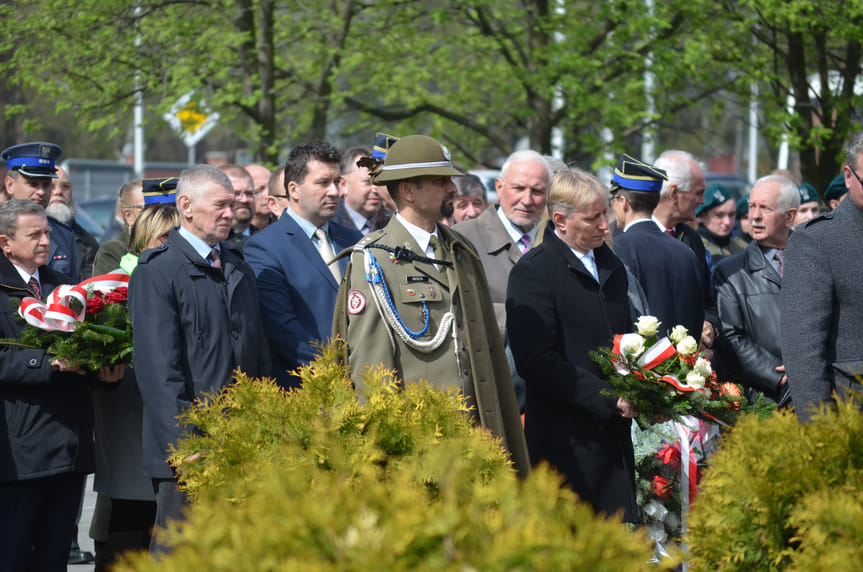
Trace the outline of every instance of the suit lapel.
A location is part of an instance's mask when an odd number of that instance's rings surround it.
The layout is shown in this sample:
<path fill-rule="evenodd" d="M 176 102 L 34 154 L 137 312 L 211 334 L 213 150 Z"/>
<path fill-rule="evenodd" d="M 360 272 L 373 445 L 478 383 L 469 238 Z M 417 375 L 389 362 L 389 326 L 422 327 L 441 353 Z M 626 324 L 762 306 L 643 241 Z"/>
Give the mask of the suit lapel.
<path fill-rule="evenodd" d="M 285 219 L 285 231 L 287 239 L 287 247 L 289 251 L 293 250 L 300 253 L 333 289 L 338 289 L 338 284 L 327 266 L 324 262 L 319 250 L 317 249 L 312 241 L 303 231 L 288 213 L 279 218 L 279 222 Z"/>

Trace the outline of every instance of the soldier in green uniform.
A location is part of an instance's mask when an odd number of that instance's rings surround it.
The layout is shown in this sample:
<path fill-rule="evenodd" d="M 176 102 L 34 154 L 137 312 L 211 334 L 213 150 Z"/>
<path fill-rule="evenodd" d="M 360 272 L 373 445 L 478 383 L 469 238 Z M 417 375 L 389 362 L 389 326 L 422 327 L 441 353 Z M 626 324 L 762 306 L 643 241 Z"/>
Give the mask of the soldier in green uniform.
<path fill-rule="evenodd" d="M 457 190 L 450 177 L 462 175 L 452 165 L 449 152 L 433 138 L 416 134 L 399 140 L 389 151 L 383 164 L 373 169 L 372 183 L 386 186 L 399 209 L 384 228 L 367 235 L 350 250 L 351 261 L 340 288 L 335 310 L 333 332 L 347 341 L 347 359 L 356 388 L 360 391 L 365 367 L 380 364 L 395 370 L 405 383 L 424 380 L 441 389 L 459 388 L 474 408 L 477 422 L 503 440 L 520 475 L 528 474 L 529 462 L 520 416 L 481 261 L 472 245 L 465 238 L 438 222 L 450 209 Z"/>

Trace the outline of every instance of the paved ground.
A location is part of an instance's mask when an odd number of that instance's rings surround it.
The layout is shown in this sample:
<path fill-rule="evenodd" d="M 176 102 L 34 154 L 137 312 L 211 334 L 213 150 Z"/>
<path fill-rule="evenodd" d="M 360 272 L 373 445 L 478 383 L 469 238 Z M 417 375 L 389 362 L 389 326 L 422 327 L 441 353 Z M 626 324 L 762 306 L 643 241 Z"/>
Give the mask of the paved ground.
<path fill-rule="evenodd" d="M 79 524 L 78 541 L 82 550 L 94 552 L 93 542 L 89 535 L 89 530 L 96 501 L 96 494 L 93 490 L 93 476 L 91 473 L 87 480 L 86 489 L 81 518 Z M 92 563 L 85 565 L 71 565 L 67 566 L 67 572 L 91 572 L 95 569 Z"/>

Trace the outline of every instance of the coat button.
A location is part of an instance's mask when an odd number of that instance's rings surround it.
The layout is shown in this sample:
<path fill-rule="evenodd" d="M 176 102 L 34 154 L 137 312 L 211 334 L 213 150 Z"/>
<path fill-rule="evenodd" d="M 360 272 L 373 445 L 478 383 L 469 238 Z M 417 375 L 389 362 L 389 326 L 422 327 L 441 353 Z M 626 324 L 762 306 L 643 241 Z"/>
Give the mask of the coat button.
<path fill-rule="evenodd" d="M 35 358 L 31 358 L 29 361 L 29 366 L 32 367 L 36 367 L 38 364 L 39 363 L 37 359 Z"/>
<path fill-rule="evenodd" d="M 231 332 L 232 337 L 236 339 L 239 337 L 239 331 L 235 329 L 234 328 Z"/>

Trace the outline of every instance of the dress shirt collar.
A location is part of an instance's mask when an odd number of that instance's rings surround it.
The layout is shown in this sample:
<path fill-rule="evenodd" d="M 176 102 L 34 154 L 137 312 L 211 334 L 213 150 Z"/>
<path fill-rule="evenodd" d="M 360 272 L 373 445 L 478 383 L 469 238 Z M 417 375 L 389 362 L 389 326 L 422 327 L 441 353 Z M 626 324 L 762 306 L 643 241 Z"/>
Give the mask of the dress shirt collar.
<path fill-rule="evenodd" d="M 641 218 L 634 220 L 629 223 L 623 228 L 623 232 L 625 232 L 629 229 L 634 225 L 645 221 L 655 220 L 656 219 L 646 218 Z M 656 221 L 657 223 L 658 225 L 658 221 Z"/>
<path fill-rule="evenodd" d="M 318 227 L 295 212 L 289 205 L 286 209 L 286 214 L 290 216 L 300 227 L 303 232 L 310 240 L 317 241 L 315 234 Z M 320 227 L 328 234 L 328 222 Z"/>
<path fill-rule="evenodd" d="M 35 277 L 41 288 L 41 281 L 39 276 L 39 272 L 38 267 L 32 275 L 22 268 L 17 265 L 13 264 L 14 267 L 25 284 L 29 284 L 31 277 Z M 45 294 L 43 291 L 43 295 Z"/>
<path fill-rule="evenodd" d="M 583 257 L 589 257 L 595 261 L 595 258 L 593 248 L 586 252 L 582 252 L 568 245 L 559 235 L 557 230 L 555 230 L 555 236 L 561 240 L 572 252 L 581 262 Z M 589 268 L 586 264 L 584 268 Z M 581 263 L 584 264 L 584 262 Z"/>
<path fill-rule="evenodd" d="M 437 229 L 437 225 L 435 225 L 435 230 L 431 233 L 407 221 L 400 213 L 396 213 L 395 216 L 399 222 L 403 225 L 408 232 L 417 243 L 423 253 L 428 257 L 429 247 L 429 241 L 431 236 L 438 236 Z"/>
<path fill-rule="evenodd" d="M 498 217 L 508 234 L 512 239 L 514 243 L 518 244 L 523 234 L 527 234 L 530 238 L 530 243 L 533 244 L 535 232 L 536 232 L 536 224 L 526 233 L 517 228 L 505 215 L 503 209 L 499 206 L 496 207 Z"/>
<path fill-rule="evenodd" d="M 362 232 L 370 230 L 370 226 L 368 224 L 369 219 L 365 217 L 350 207 L 346 203 L 344 206 L 351 220 L 354 224 L 356 228 Z"/>
<path fill-rule="evenodd" d="M 651 216 L 651 220 L 659 227 L 661 231 L 666 232 L 664 231 L 668 230 L 655 216 Z"/>
<path fill-rule="evenodd" d="M 204 240 L 195 235 L 185 227 L 181 225 L 178 231 L 181 237 L 183 237 L 204 260 L 207 260 L 213 247 L 221 253 L 220 246 L 218 243 L 214 247 L 209 246 Z"/>

